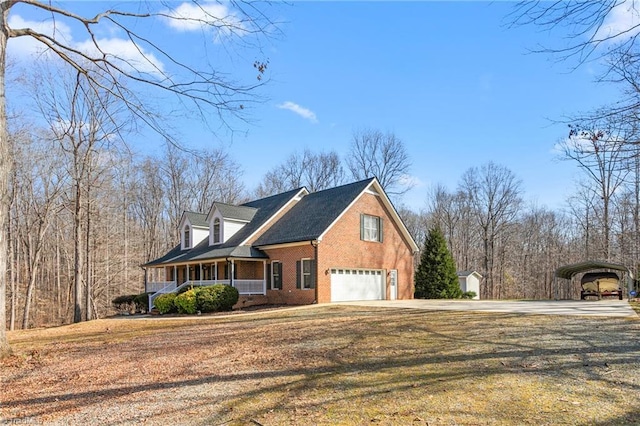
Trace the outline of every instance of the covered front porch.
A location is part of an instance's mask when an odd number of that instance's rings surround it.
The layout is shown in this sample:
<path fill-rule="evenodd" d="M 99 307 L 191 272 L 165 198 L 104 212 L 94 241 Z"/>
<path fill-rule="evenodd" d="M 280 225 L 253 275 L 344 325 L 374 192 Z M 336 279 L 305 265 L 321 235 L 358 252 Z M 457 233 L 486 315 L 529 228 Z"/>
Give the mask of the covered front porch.
<path fill-rule="evenodd" d="M 156 266 L 145 267 L 145 291 L 159 294 L 175 292 L 178 288 L 190 285 L 201 286 L 220 284 L 230 285 L 238 289 L 239 295 L 266 295 L 266 278 L 267 262 L 263 259 L 232 259 L 225 259 Z"/>

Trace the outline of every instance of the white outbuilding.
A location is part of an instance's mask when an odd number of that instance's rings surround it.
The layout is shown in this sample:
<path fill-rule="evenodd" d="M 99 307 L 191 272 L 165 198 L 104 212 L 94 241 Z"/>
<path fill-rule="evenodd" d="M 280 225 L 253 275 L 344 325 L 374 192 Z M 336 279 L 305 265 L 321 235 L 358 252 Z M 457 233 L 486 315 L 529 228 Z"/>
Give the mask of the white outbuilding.
<path fill-rule="evenodd" d="M 480 281 L 483 276 L 476 271 L 458 271 L 457 274 L 459 282 L 460 287 L 463 292 L 467 292 L 472 291 L 477 295 L 472 298 L 478 300 L 480 299 Z"/>

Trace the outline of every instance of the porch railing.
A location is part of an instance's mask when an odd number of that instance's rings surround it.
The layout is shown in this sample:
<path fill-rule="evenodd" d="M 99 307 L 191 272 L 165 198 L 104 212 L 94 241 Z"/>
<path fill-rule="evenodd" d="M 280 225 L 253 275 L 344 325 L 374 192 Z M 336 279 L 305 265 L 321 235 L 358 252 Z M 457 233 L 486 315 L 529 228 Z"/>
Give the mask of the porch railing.
<path fill-rule="evenodd" d="M 240 295 L 261 295 L 266 294 L 264 286 L 264 280 L 233 280 L 233 286 L 237 288 Z"/>
<path fill-rule="evenodd" d="M 187 281 L 177 287 L 176 282 L 167 282 L 165 286 L 161 288 L 155 293 L 149 295 L 149 310 L 153 309 L 155 299 L 162 294 L 175 293 L 186 287 L 193 286 L 207 286 L 217 284 L 231 285 L 231 280 L 195 280 L 191 281 Z M 261 279 L 257 280 L 241 280 L 235 279 L 232 284 L 236 288 L 237 288 L 240 295 L 262 295 L 266 294 L 266 290 L 265 281 Z M 162 283 L 148 283 L 148 288 L 152 289 L 154 284 L 164 284 Z"/>
<path fill-rule="evenodd" d="M 177 283 L 174 281 L 170 282 L 166 282 L 166 285 L 159 290 L 152 294 L 148 295 L 148 305 L 150 311 L 154 306 L 154 301 L 159 295 L 169 293 L 175 292 L 177 289 Z M 147 283 L 152 285 L 157 283 Z"/>
<path fill-rule="evenodd" d="M 172 285 L 176 286 L 176 282 L 174 281 L 160 281 L 158 282 L 148 282 L 146 285 L 146 292 L 158 292 L 162 290 L 166 287 Z"/>

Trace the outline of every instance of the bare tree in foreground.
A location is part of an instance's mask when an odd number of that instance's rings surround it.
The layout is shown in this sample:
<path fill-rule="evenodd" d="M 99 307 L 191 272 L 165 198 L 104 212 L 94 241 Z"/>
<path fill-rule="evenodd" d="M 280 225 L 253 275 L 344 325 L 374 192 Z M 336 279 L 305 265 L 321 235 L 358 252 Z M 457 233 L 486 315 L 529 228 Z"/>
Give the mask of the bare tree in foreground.
<path fill-rule="evenodd" d="M 141 93 L 120 85 L 122 79 L 154 89 L 165 95 L 177 97 L 183 107 L 191 107 L 205 117 L 212 111 L 219 117 L 239 113 L 250 100 L 252 91 L 261 83 L 244 84 L 225 78 L 223 73 L 210 67 L 200 67 L 176 53 L 162 49 L 167 35 L 154 28 L 154 33 L 145 33 L 137 23 L 140 19 L 155 20 L 158 25 L 165 23 L 171 28 L 190 29 L 209 35 L 217 41 L 228 42 L 235 36 L 240 39 L 263 33 L 271 24 L 258 3 L 231 3 L 229 7 L 220 4 L 193 2 L 179 4 L 170 2 L 119 3 L 120 9 L 99 10 L 94 16 L 81 16 L 72 9 L 73 3 L 67 8 L 61 8 L 52 3 L 33 0 L 0 0 L 0 148 L 0 272 L 0 357 L 10 352 L 6 336 L 6 296 L 8 245 L 7 236 L 10 197 L 9 184 L 14 161 L 8 140 L 7 127 L 5 76 L 8 39 L 27 38 L 40 45 L 46 54 L 57 58 L 63 62 L 86 83 L 87 88 L 94 91 L 107 90 L 140 120 L 158 132 L 165 133 L 162 122 L 150 113 Z M 39 30 L 37 26 L 11 27 L 8 13 L 17 4 L 24 8 L 29 6 L 35 12 L 45 13 L 53 24 L 49 31 Z M 124 36 L 120 41 L 129 49 L 114 48 L 96 34 L 103 30 L 118 32 Z M 78 43 L 63 34 L 62 24 L 69 28 L 83 28 L 85 41 Z M 266 62 L 253 62 L 259 77 L 265 72 Z M 24 21 L 17 20 L 19 26 Z"/>
<path fill-rule="evenodd" d="M 622 52 L 634 50 L 640 33 L 640 6 L 636 1 L 618 0 L 589 1 L 573 0 L 548 2 L 540 0 L 518 2 L 509 17 L 513 25 L 536 25 L 548 30 L 566 30 L 568 34 L 563 38 L 569 42 L 563 46 L 543 47 L 538 50 L 560 55 L 560 59 L 577 58 L 579 63 L 609 55 L 613 52 Z"/>

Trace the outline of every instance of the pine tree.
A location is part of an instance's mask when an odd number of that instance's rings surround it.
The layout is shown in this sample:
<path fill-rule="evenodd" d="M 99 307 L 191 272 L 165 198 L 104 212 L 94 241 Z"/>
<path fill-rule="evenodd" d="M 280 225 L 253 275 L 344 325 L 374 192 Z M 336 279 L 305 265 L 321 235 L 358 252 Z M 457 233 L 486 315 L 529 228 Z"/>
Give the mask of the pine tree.
<path fill-rule="evenodd" d="M 442 232 L 437 226 L 429 230 L 421 257 L 420 264 L 415 274 L 415 298 L 437 298 L 441 299 L 445 298 L 450 299 L 462 297 L 462 291 L 459 285 L 454 260 L 448 248 Z"/>

